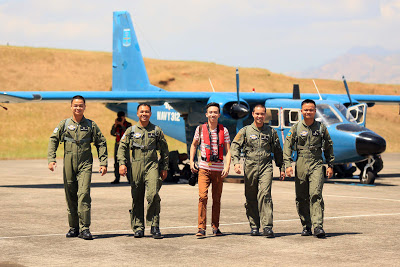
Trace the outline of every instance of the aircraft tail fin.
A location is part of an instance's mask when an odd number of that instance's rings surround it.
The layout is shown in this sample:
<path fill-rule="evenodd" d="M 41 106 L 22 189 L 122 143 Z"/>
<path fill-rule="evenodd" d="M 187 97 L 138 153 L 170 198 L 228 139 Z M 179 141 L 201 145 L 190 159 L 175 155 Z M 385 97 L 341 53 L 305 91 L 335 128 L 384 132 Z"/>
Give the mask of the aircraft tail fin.
<path fill-rule="evenodd" d="M 112 91 L 135 91 L 154 90 L 153 86 L 151 86 L 149 80 L 142 55 L 134 29 L 130 14 L 126 11 L 117 11 L 113 13 L 113 51 L 112 66 L 113 70 L 112 73 Z"/>

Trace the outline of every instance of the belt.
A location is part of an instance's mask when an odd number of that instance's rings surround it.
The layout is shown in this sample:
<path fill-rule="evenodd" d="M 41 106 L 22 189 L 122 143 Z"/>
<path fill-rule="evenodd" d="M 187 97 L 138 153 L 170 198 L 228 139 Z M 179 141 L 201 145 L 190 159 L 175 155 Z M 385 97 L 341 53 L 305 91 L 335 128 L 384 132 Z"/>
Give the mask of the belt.
<path fill-rule="evenodd" d="M 201 157 L 202 161 L 211 162 L 223 162 L 221 160 L 213 161 L 207 161 L 207 158 L 205 157 Z"/>
<path fill-rule="evenodd" d="M 78 140 L 73 139 L 68 137 L 64 137 L 64 143 L 65 141 L 74 143 L 78 144 L 87 143 L 91 143 L 91 139 L 89 138 Z"/>
<path fill-rule="evenodd" d="M 156 149 L 156 146 L 154 145 L 148 146 L 140 145 L 134 142 L 132 142 L 131 147 L 132 150 L 136 148 L 138 148 L 144 150 L 151 150 Z"/>

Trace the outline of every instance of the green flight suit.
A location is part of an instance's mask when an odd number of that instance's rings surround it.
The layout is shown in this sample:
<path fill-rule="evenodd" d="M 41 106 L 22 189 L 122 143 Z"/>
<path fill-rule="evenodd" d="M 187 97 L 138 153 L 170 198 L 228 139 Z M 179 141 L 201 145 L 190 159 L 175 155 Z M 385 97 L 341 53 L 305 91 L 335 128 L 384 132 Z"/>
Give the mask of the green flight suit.
<path fill-rule="evenodd" d="M 290 167 L 292 162 L 291 154 L 293 150 L 297 151 L 295 186 L 296 196 L 296 205 L 299 216 L 304 229 L 314 227 L 323 227 L 324 203 L 322 195 L 324 180 L 322 151 L 328 165 L 332 165 L 334 160 L 333 147 L 333 143 L 326 127 L 323 123 L 316 121 L 310 126 L 307 126 L 303 120 L 292 126 L 286 138 L 284 145 L 284 162 L 286 167 Z"/>
<path fill-rule="evenodd" d="M 132 150 L 131 165 L 132 176 L 131 185 L 132 204 L 131 217 L 131 227 L 134 232 L 145 229 L 144 220 L 144 197 L 146 192 L 147 206 L 146 221 L 148 226 L 159 227 L 160 215 L 160 205 L 161 199 L 159 195 L 159 191 L 162 185 L 162 180 L 160 176 L 160 170 L 168 170 L 168 146 L 163 133 L 159 127 L 150 123 L 144 128 L 139 123 L 127 129 L 124 135 L 121 139 L 118 151 L 118 158 L 120 166 L 127 165 L 129 159 L 125 156 L 127 151 Z M 160 160 L 158 160 L 157 150 L 160 152 Z"/>
<path fill-rule="evenodd" d="M 91 149 L 91 143 L 93 142 L 97 149 L 100 163 L 101 166 L 107 166 L 107 149 L 106 140 L 96 123 L 84 117 L 79 123 L 75 122 L 72 117 L 68 119 L 62 120 L 54 130 L 50 138 L 48 146 L 48 162 L 56 162 L 56 152 L 60 142 L 64 142 L 64 158 L 63 175 L 67 206 L 69 227 L 82 230 L 89 229 L 91 221 L 90 212 L 91 204 L 90 189 L 93 160 Z"/>
<path fill-rule="evenodd" d="M 276 166 L 281 168 L 283 163 L 282 151 L 276 130 L 265 124 L 260 129 L 254 123 L 246 126 L 239 131 L 232 143 L 231 149 L 233 164 L 239 164 L 240 158 L 240 152 L 242 149 L 245 154 L 244 170 L 245 192 L 246 202 L 245 204 L 246 212 L 251 228 L 273 228 L 273 205 L 271 193 L 271 188 L 273 175 L 272 154 L 273 152 Z"/>

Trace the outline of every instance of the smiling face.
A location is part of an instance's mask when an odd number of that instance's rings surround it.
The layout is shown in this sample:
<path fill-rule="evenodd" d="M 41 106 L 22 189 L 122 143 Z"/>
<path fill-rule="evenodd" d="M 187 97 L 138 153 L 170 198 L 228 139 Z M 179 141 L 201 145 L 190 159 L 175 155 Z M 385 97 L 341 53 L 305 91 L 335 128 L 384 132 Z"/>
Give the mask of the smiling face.
<path fill-rule="evenodd" d="M 259 126 L 263 125 L 266 115 L 266 111 L 264 107 L 258 106 L 256 107 L 255 107 L 252 113 L 253 118 L 256 125 Z"/>
<path fill-rule="evenodd" d="M 83 116 L 83 114 L 85 110 L 86 106 L 83 100 L 81 99 L 74 99 L 71 104 L 71 108 L 72 112 L 75 117 L 79 117 Z"/>
<path fill-rule="evenodd" d="M 144 105 L 140 105 L 138 110 L 137 113 L 137 115 L 141 124 L 146 126 L 149 121 L 152 113 L 151 112 L 150 107 Z"/>
<path fill-rule="evenodd" d="M 219 108 L 215 106 L 209 106 L 206 113 L 206 117 L 207 117 L 209 122 L 211 123 L 215 123 L 218 122 L 218 119 L 220 116 Z"/>
<path fill-rule="evenodd" d="M 304 119 L 307 120 L 313 120 L 315 118 L 316 112 L 316 108 L 314 104 L 312 103 L 307 103 L 303 104 L 301 111 L 302 114 Z"/>

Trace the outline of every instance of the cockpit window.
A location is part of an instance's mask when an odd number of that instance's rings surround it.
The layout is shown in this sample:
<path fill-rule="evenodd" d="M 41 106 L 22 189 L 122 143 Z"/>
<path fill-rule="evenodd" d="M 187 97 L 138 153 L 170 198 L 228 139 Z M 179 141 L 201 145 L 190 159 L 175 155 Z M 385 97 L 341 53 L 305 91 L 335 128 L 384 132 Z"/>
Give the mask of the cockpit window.
<path fill-rule="evenodd" d="M 351 112 L 348 112 L 348 110 L 344 105 L 339 103 L 340 104 L 334 104 L 334 105 L 341 113 L 349 122 L 357 123 L 355 118 L 352 116 Z"/>
<path fill-rule="evenodd" d="M 327 104 L 318 104 L 317 106 L 316 117 L 315 119 L 324 123 L 326 126 L 337 123 L 342 122 L 342 120 L 340 116 L 339 116 L 334 108 Z"/>

